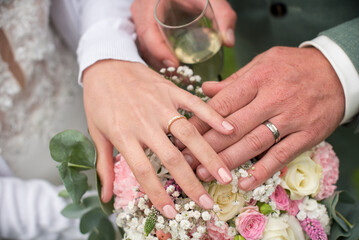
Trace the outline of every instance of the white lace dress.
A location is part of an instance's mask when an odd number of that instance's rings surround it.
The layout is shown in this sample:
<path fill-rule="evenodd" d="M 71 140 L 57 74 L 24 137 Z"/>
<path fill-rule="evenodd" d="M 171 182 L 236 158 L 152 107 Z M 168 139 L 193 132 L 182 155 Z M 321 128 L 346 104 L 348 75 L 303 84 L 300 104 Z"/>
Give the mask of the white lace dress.
<path fill-rule="evenodd" d="M 25 179 L 36 178 L 46 179 L 54 183 L 58 183 L 55 165 L 50 157 L 48 148 L 49 140 L 58 132 L 70 128 L 78 129 L 86 133 L 86 122 L 82 102 L 82 90 L 77 83 L 77 77 L 78 71 L 75 57 L 60 41 L 50 28 L 48 15 L 50 2 L 45 0 L 14 0 L 0 6 L 0 26 L 4 31 L 11 45 L 15 59 L 21 68 L 25 76 L 25 86 L 21 87 L 9 68 L 8 64 L 0 57 L 0 153 L 7 162 L 15 175 Z"/>
<path fill-rule="evenodd" d="M 0 54 L 0 221 L 0 238 L 27 239 L 58 239 L 57 232 L 62 231 L 68 227 L 69 221 L 58 216 L 65 202 L 58 198 L 53 186 L 48 183 L 60 184 L 60 181 L 55 162 L 51 159 L 48 147 L 51 137 L 63 130 L 71 128 L 86 133 L 87 127 L 82 102 L 82 90 L 77 83 L 77 77 L 78 71 L 75 57 L 62 43 L 50 27 L 49 16 L 50 0 L 0 0 L 0 28 L 7 38 L 15 60 L 24 76 L 23 86 L 21 86 L 9 63 Z M 44 237 L 37 237 L 38 229 L 44 232 Z"/>

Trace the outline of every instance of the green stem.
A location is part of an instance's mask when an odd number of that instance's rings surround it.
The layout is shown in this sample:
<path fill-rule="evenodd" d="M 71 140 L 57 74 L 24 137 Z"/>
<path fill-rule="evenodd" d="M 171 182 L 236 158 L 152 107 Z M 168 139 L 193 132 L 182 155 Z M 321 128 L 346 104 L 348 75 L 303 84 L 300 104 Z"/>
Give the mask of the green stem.
<path fill-rule="evenodd" d="M 354 226 L 341 214 L 341 213 L 336 210 L 335 209 L 336 214 L 351 228 Z"/>
<path fill-rule="evenodd" d="M 70 167 L 74 167 L 86 169 L 92 169 L 92 167 L 85 166 L 71 163 L 72 162 L 68 162 L 68 166 Z"/>

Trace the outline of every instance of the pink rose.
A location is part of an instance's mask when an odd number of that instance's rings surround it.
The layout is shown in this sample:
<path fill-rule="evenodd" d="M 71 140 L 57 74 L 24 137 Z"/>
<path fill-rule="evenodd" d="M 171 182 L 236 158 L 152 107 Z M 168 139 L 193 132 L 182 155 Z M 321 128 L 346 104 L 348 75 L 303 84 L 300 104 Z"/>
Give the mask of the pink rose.
<path fill-rule="evenodd" d="M 129 202 L 142 195 L 142 192 L 135 191 L 135 187 L 138 187 L 139 185 L 137 181 L 127 163 L 123 156 L 120 154 L 118 154 L 115 159 L 114 169 L 115 177 L 113 189 L 113 193 L 115 194 L 115 199 L 114 208 L 117 209 L 127 206 Z"/>
<path fill-rule="evenodd" d="M 207 232 L 210 239 L 217 240 L 233 240 L 233 237 L 230 237 L 228 234 L 228 226 L 226 222 L 223 226 L 219 227 L 215 225 L 215 221 L 219 219 L 213 215 L 210 221 L 207 221 Z"/>
<path fill-rule="evenodd" d="M 160 240 L 166 240 L 172 237 L 171 233 L 166 233 L 162 230 L 156 230 L 156 237 Z"/>
<path fill-rule="evenodd" d="M 287 210 L 287 212 L 291 215 L 295 217 L 298 213 L 299 212 L 299 208 L 298 206 L 300 202 L 301 204 L 302 200 L 289 200 L 289 206 Z"/>
<path fill-rule="evenodd" d="M 322 177 L 320 181 L 320 190 L 315 198 L 318 200 L 321 200 L 327 198 L 333 194 L 336 188 L 335 184 L 337 182 L 339 175 L 339 160 L 332 148 L 331 144 L 324 142 L 320 144 L 317 147 L 314 152 L 313 159 L 316 163 L 320 164 L 322 168 Z"/>
<path fill-rule="evenodd" d="M 243 209 L 242 207 L 241 212 L 235 221 L 237 231 L 247 240 L 256 240 L 261 239 L 262 235 L 267 223 L 267 218 L 262 214 L 258 211 L 258 207 L 256 206 L 249 206 L 244 208 Z"/>
<path fill-rule="evenodd" d="M 275 190 L 275 191 L 270 197 L 270 198 L 274 203 L 275 201 L 276 207 L 280 210 L 282 210 L 287 211 L 289 207 L 289 197 L 284 189 L 284 188 L 279 185 L 278 185 Z"/>

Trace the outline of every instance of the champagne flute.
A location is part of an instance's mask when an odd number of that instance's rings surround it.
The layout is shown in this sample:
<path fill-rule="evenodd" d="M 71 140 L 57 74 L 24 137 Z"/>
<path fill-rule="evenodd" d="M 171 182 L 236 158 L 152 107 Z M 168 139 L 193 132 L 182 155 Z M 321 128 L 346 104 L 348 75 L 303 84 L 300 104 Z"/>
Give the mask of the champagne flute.
<path fill-rule="evenodd" d="M 190 67 L 194 73 L 200 75 L 203 81 L 211 81 L 220 79 L 220 75 L 223 65 L 223 55 L 222 42 L 219 31 L 219 28 L 211 6 L 209 0 L 158 0 L 155 7 L 154 16 L 173 51 L 181 63 Z"/>

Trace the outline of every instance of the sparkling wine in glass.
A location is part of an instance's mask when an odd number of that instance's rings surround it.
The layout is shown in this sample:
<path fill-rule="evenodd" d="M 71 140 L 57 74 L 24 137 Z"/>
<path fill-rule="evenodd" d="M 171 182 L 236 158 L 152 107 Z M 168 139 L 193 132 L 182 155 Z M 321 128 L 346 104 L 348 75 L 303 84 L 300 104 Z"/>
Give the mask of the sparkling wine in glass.
<path fill-rule="evenodd" d="M 219 32 L 217 23 L 211 6 L 209 0 L 159 0 L 156 5 L 155 10 L 155 17 L 160 26 L 174 53 L 182 64 L 186 65 L 192 68 L 194 72 L 202 77 L 203 81 L 218 80 L 220 74 L 222 70 L 223 62 L 223 56 L 222 41 Z"/>

